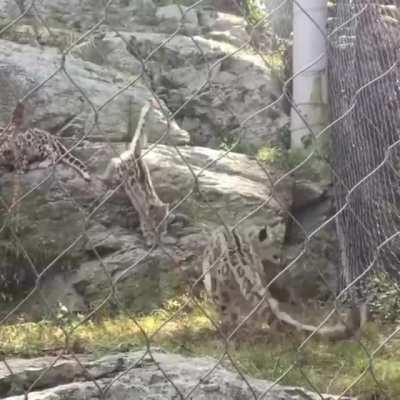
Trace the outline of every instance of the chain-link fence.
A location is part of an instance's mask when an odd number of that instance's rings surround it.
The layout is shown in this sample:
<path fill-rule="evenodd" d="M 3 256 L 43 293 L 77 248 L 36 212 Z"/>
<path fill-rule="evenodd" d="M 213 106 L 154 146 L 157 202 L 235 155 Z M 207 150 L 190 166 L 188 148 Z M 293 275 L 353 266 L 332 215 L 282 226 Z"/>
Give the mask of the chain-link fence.
<path fill-rule="evenodd" d="M 307 15 L 310 24 L 318 24 L 298 1 L 122 1 L 0 1 L 0 163 L 1 169 L 0 284 L 0 397 L 5 398 L 60 398 L 301 399 L 395 399 L 400 393 L 399 298 L 397 256 L 397 170 L 400 4 L 366 0 L 329 2 L 327 47 L 330 119 L 319 133 L 310 128 L 311 145 L 302 150 L 290 149 L 290 112 L 301 114 L 291 92 L 295 76 L 291 71 L 293 6 Z M 369 302 L 372 320 L 359 332 L 359 315 L 347 312 L 346 296 L 351 304 Z M 329 151 L 320 144 L 329 136 Z"/>
<path fill-rule="evenodd" d="M 396 16 L 396 5 L 361 2 L 355 4 L 337 3 L 338 11 L 338 25 L 346 24 L 343 31 L 337 31 L 332 35 L 331 48 L 331 90 L 340 92 L 341 96 L 332 97 L 333 115 L 338 119 L 334 128 L 334 163 L 338 178 L 337 191 L 338 209 L 348 204 L 339 217 L 339 224 L 343 237 L 346 270 L 348 270 L 347 282 L 345 286 L 370 269 L 375 270 L 382 269 L 390 274 L 398 282 L 397 251 L 397 234 L 398 228 L 396 167 L 398 132 L 398 118 L 395 108 L 399 100 L 398 91 L 399 70 L 398 65 L 398 28 Z M 358 147 L 363 151 L 353 151 Z M 361 290 L 364 297 L 366 290 Z"/>

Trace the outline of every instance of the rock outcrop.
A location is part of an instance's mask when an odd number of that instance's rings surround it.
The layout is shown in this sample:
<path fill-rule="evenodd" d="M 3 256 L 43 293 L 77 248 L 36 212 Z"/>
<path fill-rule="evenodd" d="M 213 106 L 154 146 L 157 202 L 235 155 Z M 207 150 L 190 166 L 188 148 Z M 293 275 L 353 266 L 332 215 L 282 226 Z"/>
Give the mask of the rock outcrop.
<path fill-rule="evenodd" d="M 281 86 L 272 68 L 246 46 L 250 40 L 243 17 L 218 12 L 210 6 L 214 2 L 204 2 L 198 7 L 159 6 L 152 0 L 102 2 L 91 0 L 77 1 L 43 0 L 18 19 L 26 4 L 22 1 L 0 0 L 0 87 L 0 127 L 8 123 L 17 99 L 27 95 L 25 126 L 39 127 L 58 135 L 70 146 L 79 144 L 73 151 L 87 163 L 93 175 L 92 183 L 88 185 L 67 168 L 58 165 L 53 176 L 48 176 L 52 169 L 32 171 L 20 177 L 22 193 L 27 193 L 18 210 L 18 232 L 22 244 L 35 264 L 36 273 L 25 256 L 15 249 L 6 228 L 0 235 L 0 249 L 6 255 L 0 260 L 3 277 L 17 277 L 21 290 L 26 282 L 40 281 L 51 308 L 61 302 L 72 311 L 82 311 L 93 308 L 107 298 L 114 282 L 126 306 L 135 311 L 148 312 L 176 292 L 180 284 L 188 282 L 179 273 L 197 276 L 196 262 L 209 230 L 223 221 L 230 226 L 241 220 L 267 222 L 280 248 L 287 235 L 288 210 L 292 205 L 292 179 L 286 178 L 278 185 L 272 185 L 281 172 L 270 164 L 264 171 L 253 158 L 242 154 L 221 152 L 210 148 L 225 148 L 241 138 L 234 151 L 252 154 L 262 146 L 281 145 L 283 132 L 289 121 L 280 104 Z M 157 145 L 145 152 L 155 186 L 161 199 L 186 216 L 189 223 L 172 225 L 170 233 L 171 244 L 148 254 L 138 231 L 138 217 L 124 193 L 118 192 L 106 200 L 109 191 L 100 178 L 110 158 L 121 153 L 135 128 L 142 105 L 155 93 L 163 100 L 165 114 L 154 109 L 145 128 L 150 142 Z M 315 226 L 313 207 L 322 195 L 305 183 L 294 205 L 305 224 Z M 321 267 L 320 256 L 330 251 L 323 242 L 315 248 L 312 264 L 302 258 L 299 270 L 306 281 L 316 282 Z M 36 293 L 21 310 L 39 318 L 43 312 L 42 298 Z M 1 196 L 9 203 L 13 193 L 12 174 L 4 173 L 0 179 Z M 286 258 L 295 258 L 305 238 L 296 233 Z M 325 218 L 328 212 L 323 205 L 316 219 Z M 175 119 L 168 125 L 166 117 L 178 109 Z M 322 266 L 323 270 L 331 269 L 330 261 Z M 35 12 L 47 23 L 40 24 Z M 7 220 L 3 211 L 2 221 Z"/>
<path fill-rule="evenodd" d="M 274 233 L 277 244 L 284 240 L 285 226 L 283 207 L 291 202 L 291 180 L 277 186 L 272 196 L 271 182 L 256 162 L 244 155 L 232 153 L 224 158 L 221 151 L 198 147 L 179 147 L 179 153 L 172 146 L 158 145 L 144 156 L 153 178 L 153 182 L 162 200 L 171 203 L 174 212 L 184 214 L 190 222 L 187 226 L 172 226 L 169 233 L 172 244 L 148 253 L 140 234 L 138 217 L 123 190 L 115 192 L 105 186 L 101 177 L 111 157 L 121 153 L 125 148 L 124 144 L 87 143 L 75 153 L 89 165 L 92 181 L 87 183 L 68 167 L 59 164 L 52 175 L 52 168 L 33 170 L 21 176 L 21 194 L 30 193 L 21 203 L 18 212 L 18 230 L 19 240 L 40 271 L 51 265 L 41 277 L 41 287 L 45 288 L 49 308 L 57 309 L 59 301 L 71 311 L 88 311 L 106 299 L 115 283 L 121 302 L 134 311 L 143 312 L 152 310 L 174 294 L 184 283 L 181 271 L 190 271 L 196 275 L 196 257 L 200 255 L 202 247 L 209 231 L 223 222 L 232 225 L 242 219 L 249 221 L 264 221 Z M 30 316 L 42 316 L 45 309 L 40 295 L 32 297 L 23 310 Z M 12 193 L 13 173 L 4 173 L 0 179 L 0 184 L 5 201 L 10 201 Z M 23 257 L 19 260 L 20 280 L 35 280 L 30 271 L 29 263 Z M 10 256 L 3 261 L 3 270 L 15 273 L 16 257 Z M 8 238 L 3 235 L 0 244 L 3 250 L 7 248 Z M 4 221 L 7 215 L 3 209 L 1 213 Z"/>
<path fill-rule="evenodd" d="M 246 381 L 234 370 L 230 371 L 218 364 L 217 360 L 210 358 L 188 358 L 154 349 L 149 353 L 142 351 L 107 356 L 97 360 L 78 355 L 80 363 L 73 359 L 66 360 L 50 357 L 28 360 L 8 360 L 7 364 L 13 373 L 0 364 L 0 397 L 5 400 L 22 400 L 24 391 L 34 383 L 34 387 L 30 389 L 29 400 L 57 400 L 66 399 L 85 400 L 96 399 L 100 396 L 105 399 L 133 399 L 137 400 L 186 398 L 190 394 L 191 400 L 222 400 L 239 399 L 244 400 L 258 398 L 262 395 L 264 400 L 316 400 L 321 398 L 321 394 L 314 394 L 302 388 L 274 385 L 268 381 L 246 377 Z M 324 400 L 337 400 L 338 396 L 323 394 Z M 351 400 L 347 397 L 341 397 L 342 400 Z"/>
<path fill-rule="evenodd" d="M 17 100 L 32 90 L 32 94 L 27 101 L 24 125 L 38 127 L 55 133 L 62 128 L 62 137 L 85 137 L 91 141 L 112 142 L 126 140 L 130 136 L 129 127 L 130 120 L 136 123 L 144 102 L 152 97 L 151 92 L 143 85 L 123 89 L 129 82 L 129 76 L 123 77 L 94 64 L 68 57 L 63 69 L 59 69 L 63 58 L 53 49 L 49 48 L 44 52 L 34 47 L 12 43 L 0 39 L 0 50 L 2 57 L 0 64 L 0 83 L 2 90 L 0 109 L 0 123 L 3 127 L 9 120 Z M 155 142 L 167 131 L 167 122 L 161 113 L 153 112 L 147 131 L 150 141 Z M 175 124 L 171 124 L 165 143 L 180 145 L 190 143 L 189 133 L 181 129 Z"/>
<path fill-rule="evenodd" d="M 124 6 L 122 0 L 108 6 L 105 24 L 114 30 L 104 28 L 105 34 L 101 39 L 93 40 L 93 34 L 88 36 L 89 46 L 78 44 L 70 53 L 92 63 L 85 65 L 91 71 L 93 63 L 102 65 L 103 69 L 94 69 L 95 73 L 101 71 L 106 80 L 117 80 L 122 86 L 128 81 L 126 76 L 141 73 L 141 64 L 126 51 L 128 41 L 135 53 L 140 59 L 146 59 L 150 53 L 152 57 L 145 63 L 154 90 L 164 99 L 171 111 L 177 110 L 186 100 L 191 99 L 190 103 L 179 112 L 177 119 L 178 125 L 190 132 L 192 144 L 217 148 L 222 145 L 231 144 L 240 136 L 240 151 L 253 153 L 263 145 L 281 145 L 281 135 L 287 128 L 289 119 L 280 106 L 281 84 L 273 68 L 261 57 L 248 51 L 246 45 L 250 41 L 243 19 L 204 8 L 182 9 L 186 17 L 182 28 L 180 24 L 181 11 L 174 5 L 156 8 L 148 1 L 141 9 L 147 16 L 139 15 L 137 6 Z M 32 29 L 23 30 L 19 24 L 13 25 L 3 33 L 2 37 L 36 46 L 46 49 L 44 53 L 48 54 L 48 45 L 67 49 L 85 31 L 104 18 L 97 4 L 91 0 L 80 2 L 75 9 L 71 3 L 67 7 L 64 0 L 40 2 L 41 17 L 47 17 L 50 25 L 54 19 L 56 29 L 50 34 L 42 27 L 37 28 L 40 38 L 33 40 L 36 34 Z M 5 19 L 4 25 L 18 14 L 9 0 L 1 0 L 0 5 L 0 16 Z M 98 114 L 101 120 L 108 121 L 106 108 L 113 114 L 118 105 L 129 92 L 125 92 Z M 42 69 L 43 75 L 49 76 L 60 64 L 61 60 L 57 59 Z M 71 65 L 69 73 L 72 79 L 76 72 Z M 33 19 L 28 14 L 23 20 L 32 23 Z M 73 33 L 66 34 L 65 28 L 69 28 Z M 66 69 L 71 60 L 68 54 Z M 90 99 L 94 89 L 87 93 Z M 103 97 L 111 94 L 106 90 Z M 116 119 L 111 117 L 110 126 Z M 20 59 L 20 63 L 28 61 Z"/>

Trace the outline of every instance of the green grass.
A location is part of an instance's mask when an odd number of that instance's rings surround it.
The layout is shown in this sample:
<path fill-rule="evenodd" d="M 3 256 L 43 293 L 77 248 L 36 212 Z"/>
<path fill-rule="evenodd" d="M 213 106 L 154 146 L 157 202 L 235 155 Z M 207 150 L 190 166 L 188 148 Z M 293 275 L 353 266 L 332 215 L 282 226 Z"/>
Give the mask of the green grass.
<path fill-rule="evenodd" d="M 356 340 L 341 341 L 334 343 L 313 338 L 301 351 L 296 351 L 304 337 L 297 333 L 280 333 L 270 334 L 266 332 L 237 346 L 229 345 L 229 353 L 242 371 L 254 377 L 272 380 L 278 379 L 289 370 L 280 382 L 284 384 L 298 385 L 323 392 L 340 394 L 354 382 L 365 371 L 365 375 L 346 394 L 359 396 L 360 400 L 375 400 L 386 398 L 378 396 L 382 387 L 389 399 L 400 398 L 400 335 L 395 336 L 391 341 L 375 354 L 370 368 L 369 356 Z M 142 348 L 148 338 L 152 345 L 187 355 L 208 355 L 219 358 L 224 352 L 223 343 L 208 317 L 203 314 L 199 307 L 190 306 L 170 321 L 166 322 L 178 309 L 182 302 L 182 298 L 168 303 L 165 308 L 146 315 L 134 316 L 141 329 L 128 315 L 119 315 L 112 318 L 107 316 L 84 322 L 82 317 L 69 317 L 65 314 L 60 316 L 58 323 L 46 321 L 34 323 L 20 323 L 0 327 L 0 352 L 7 356 L 32 357 L 42 355 L 65 346 L 65 336 L 60 324 L 69 334 L 71 343 L 77 349 L 100 356 L 112 352 L 126 351 Z M 393 324 L 369 323 L 363 333 L 361 341 L 371 354 L 395 328 Z M 215 313 L 205 301 L 200 304 L 215 319 Z M 227 360 L 224 365 L 231 367 Z"/>

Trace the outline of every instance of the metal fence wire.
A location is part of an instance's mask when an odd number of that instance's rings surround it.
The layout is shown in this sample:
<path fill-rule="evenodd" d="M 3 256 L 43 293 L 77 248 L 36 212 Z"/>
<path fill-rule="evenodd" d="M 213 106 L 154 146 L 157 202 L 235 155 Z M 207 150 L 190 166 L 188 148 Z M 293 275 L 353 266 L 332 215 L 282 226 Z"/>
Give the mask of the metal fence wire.
<path fill-rule="evenodd" d="M 356 297 L 367 299 L 368 289 L 362 287 L 368 279 L 369 273 L 379 269 L 384 271 L 399 282 L 398 253 L 398 231 L 399 222 L 397 208 L 398 173 L 396 167 L 398 163 L 399 117 L 396 109 L 399 102 L 399 68 L 398 61 L 399 51 L 398 40 L 399 28 L 396 23 L 396 5 L 376 2 L 360 1 L 355 3 L 337 2 L 337 21 L 331 36 L 329 60 L 330 62 L 329 75 L 332 111 L 335 122 L 333 126 L 333 164 L 337 174 L 336 193 L 337 207 L 344 210 L 338 216 L 338 230 L 343 248 L 343 260 L 345 272 L 343 276 L 343 288 L 361 276 L 357 283 Z M 342 29 L 334 29 L 344 24 Z"/>
<path fill-rule="evenodd" d="M 399 1 L 339 0 L 329 3 L 327 46 L 330 123 L 320 132 L 309 131 L 315 142 L 329 135 L 330 151 L 327 156 L 317 144 L 299 161 L 274 165 L 273 171 L 254 154 L 243 165 L 260 169 L 254 176 L 266 196 L 244 210 L 214 206 L 212 191 L 204 189 L 209 172 L 219 168 L 219 162 L 229 162 L 230 173 L 248 174 L 233 165 L 249 150 L 243 147 L 250 123 L 279 112 L 298 109 L 291 96 L 291 14 L 294 4 L 304 11 L 297 0 L 265 1 L 267 13 L 258 1 L 192 1 L 184 6 L 179 2 L 109 0 L 73 2 L 78 14 L 67 11 L 69 4 L 59 1 L 55 11 L 50 1 L 0 1 L 0 48 L 10 42 L 10 53 L 0 60 L 0 79 L 8 83 L 1 95 L 0 104 L 8 113 L 0 129 L 0 222 L 0 293 L 3 304 L 0 311 L 0 356 L 0 397 L 12 399 L 67 398 L 165 398 L 194 399 L 209 398 L 300 399 L 393 399 L 400 395 L 399 362 L 388 365 L 390 356 L 399 352 L 397 317 L 371 334 L 373 338 L 355 335 L 342 344 L 315 338 L 335 322 L 342 324 L 342 305 L 374 302 L 376 277 L 386 273 L 382 310 L 395 315 L 395 299 L 399 297 L 399 194 L 400 72 L 399 68 L 400 8 Z M 205 243 L 194 242 L 196 257 L 188 256 L 182 239 L 179 246 L 163 241 L 163 232 L 172 222 L 193 227 L 196 223 L 182 211 L 188 203 L 196 204 L 214 227 L 228 228 L 223 237 L 233 237 L 235 249 L 247 252 L 246 244 L 230 229 L 253 223 L 264 209 L 272 227 L 280 221 L 302 238 L 286 261 L 266 282 L 255 273 L 259 290 L 257 299 L 228 333 L 220 327 L 221 316 L 201 296 L 207 273 L 198 267 Z M 241 335 L 262 308 L 275 309 L 270 297 L 278 281 L 292 273 L 307 273 L 307 266 L 325 231 L 338 266 L 316 271 L 326 293 L 305 303 L 306 333 L 277 328 L 273 339 L 268 328 L 259 340 L 255 329 L 247 338 L 253 353 L 240 359 L 240 348 L 250 351 Z M 217 74 L 228 74 L 230 60 L 245 51 L 276 75 L 280 92 L 244 113 L 228 101 L 235 79 L 216 80 Z M 281 187 L 305 178 L 314 159 L 322 160 L 333 182 L 335 207 L 317 226 L 308 227 L 305 219 L 283 197 Z M 210 109 L 222 103 L 230 121 L 231 135 L 222 143 L 212 144 L 220 150 L 205 154 L 196 146 L 198 158 L 192 158 L 187 140 L 184 147 L 170 139 L 197 104 L 203 107 L 205 115 L 220 116 L 205 109 L 206 102 Z M 163 309 L 161 317 L 150 326 L 139 306 L 144 289 L 133 280 L 144 278 L 159 260 L 180 272 L 185 295 L 176 306 Z M 70 271 L 78 268 L 80 263 L 106 277 L 100 291 L 105 295 L 87 308 L 85 313 L 73 315 L 45 289 L 47 278 L 67 282 Z M 174 352 L 186 353 L 192 339 L 205 335 L 195 346 L 210 342 L 212 360 L 195 381 L 182 380 L 166 361 L 158 339 L 174 324 L 189 318 L 184 333 L 173 338 Z M 103 318 L 135 342 L 139 336 L 143 351 L 137 358 L 117 357 L 116 366 L 96 367 L 90 350 L 75 340 L 86 327 L 88 342 L 98 329 L 108 330 Z M 240 28 L 248 32 L 235 38 L 228 50 L 211 59 L 200 33 L 193 28 L 194 15 L 210 15 L 219 8 L 240 18 Z M 68 107 L 69 98 L 55 95 L 48 89 L 53 80 L 62 79 L 87 112 L 46 123 L 40 117 L 51 115 L 36 110 L 60 101 Z M 175 160 L 178 174 L 186 174 L 191 183 L 187 191 L 167 200 L 156 183 L 169 179 L 162 173 L 164 157 L 155 168 L 148 168 L 147 162 L 155 153 Z M 14 68 L 11 41 L 17 42 L 25 56 L 48 48 L 56 62 L 47 76 L 32 64 L 32 77 L 10 71 Z M 142 44 L 147 21 L 144 12 L 167 4 L 175 4 L 180 15 L 174 28 L 165 33 L 162 26 L 154 25 L 151 49 Z M 170 390 L 153 394 L 130 391 L 125 386 L 133 371 L 151 364 Z M 198 79 L 182 95 L 177 86 L 168 94 L 159 90 L 165 83 L 165 72 L 173 63 L 200 71 Z M 104 115 L 125 106 L 131 112 L 131 98 L 137 96 L 134 102 L 143 104 L 133 121 L 123 121 L 128 125 L 126 141 L 113 135 Z M 100 94 L 96 88 L 82 85 L 83 78 L 69 61 L 73 58 L 84 60 L 85 79 L 99 71 L 115 82 L 113 89 Z M 205 384 L 219 374 L 221 365 L 233 371 L 241 383 L 240 391 L 215 393 Z M 83 187 L 57 172 L 56 164 L 64 163 L 80 171 L 82 165 L 71 154 L 89 154 L 85 159 L 92 180 Z M 126 68 L 126 54 L 110 51 L 105 38 L 112 33 L 111 42 L 119 40 L 132 57 L 133 72 L 114 76 L 103 64 Z M 54 254 L 32 255 L 41 243 L 28 244 L 28 237 L 52 237 L 66 244 Z M 154 118 L 156 112 L 165 122 L 162 134 L 143 142 L 137 129 L 150 129 L 144 118 Z M 45 393 L 65 358 L 81 372 L 60 377 L 60 385 Z M 51 225 L 35 218 L 45 209 L 50 215 L 61 195 L 66 215 L 54 218 Z M 259 374 L 270 383 L 264 385 L 250 377 L 251 365 L 263 364 L 269 360 L 271 375 Z M 210 264 L 210 270 L 235 259 L 229 246 Z M 28 354 L 48 356 L 21 373 L 21 358 Z M 106 181 L 96 175 L 105 166 L 96 164 L 113 158 L 113 176 Z M 148 233 L 149 247 L 128 235 L 132 225 L 128 220 L 136 222 L 137 232 Z M 112 218 L 119 222 L 123 246 L 108 232 Z M 134 307 L 130 307 L 120 288 L 129 276 Z M 26 306 L 36 300 L 36 322 L 26 322 Z M 290 156 L 284 137 L 267 144 Z M 135 17 L 135 34 L 130 32 L 129 20 L 121 19 L 121 8 Z M 53 24 L 50 16 L 64 6 L 66 17 Z M 123 216 L 125 189 L 134 208 Z M 108 256 L 112 254 L 126 267 L 116 272 Z M 168 46 L 182 39 L 182 54 L 177 54 Z M 131 350 L 129 343 L 113 343 L 114 351 Z M 99 229 L 104 229 L 103 244 L 93 240 L 93 230 L 99 238 Z M 76 225 L 78 219 L 82 230 L 70 236 L 69 226 Z M 304 392 L 299 389 L 281 389 L 287 383 L 305 387 Z M 154 304 L 159 304 L 160 296 L 150 284 L 148 292 L 154 292 Z M 86 387 L 68 387 L 78 380 L 86 381 Z M 330 368 L 335 372 L 321 379 L 322 370 Z M 110 216 L 104 216 L 101 211 L 112 203 Z M 92 282 L 88 279 L 76 291 L 84 291 Z M 207 321 L 209 331 L 200 331 L 201 321 Z M 283 232 L 277 234 L 281 243 L 290 233 Z M 50 159 L 43 169 L 41 153 Z M 58 349 L 48 334 L 53 329 Z M 334 276 L 335 288 L 325 276 Z M 219 285 L 219 295 L 224 297 L 225 289 Z M 29 115 L 35 109 L 35 125 Z M 197 318 L 186 317 L 193 309 Z M 51 131 L 32 129 L 49 126 Z M 318 361 L 310 356 L 320 351 Z M 227 33 L 216 32 L 215 40 Z M 310 24 L 318 24 L 307 14 Z M 277 57 L 283 65 L 276 68 Z M 173 178 L 166 185 L 175 186 Z"/>

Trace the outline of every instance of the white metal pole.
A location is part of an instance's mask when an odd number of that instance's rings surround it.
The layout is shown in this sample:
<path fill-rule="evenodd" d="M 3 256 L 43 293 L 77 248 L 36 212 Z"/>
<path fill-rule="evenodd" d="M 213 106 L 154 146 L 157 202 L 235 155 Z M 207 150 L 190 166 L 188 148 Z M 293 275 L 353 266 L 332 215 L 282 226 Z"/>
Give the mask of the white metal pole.
<path fill-rule="evenodd" d="M 295 106 L 316 134 L 327 124 L 327 93 L 326 70 L 326 47 L 325 38 L 327 19 L 327 0 L 295 0 L 293 4 L 293 72 L 296 76 L 293 81 L 293 99 Z M 310 133 L 309 129 L 299 116 L 296 110 L 292 107 L 291 114 L 291 148 L 304 148 L 305 139 Z"/>

